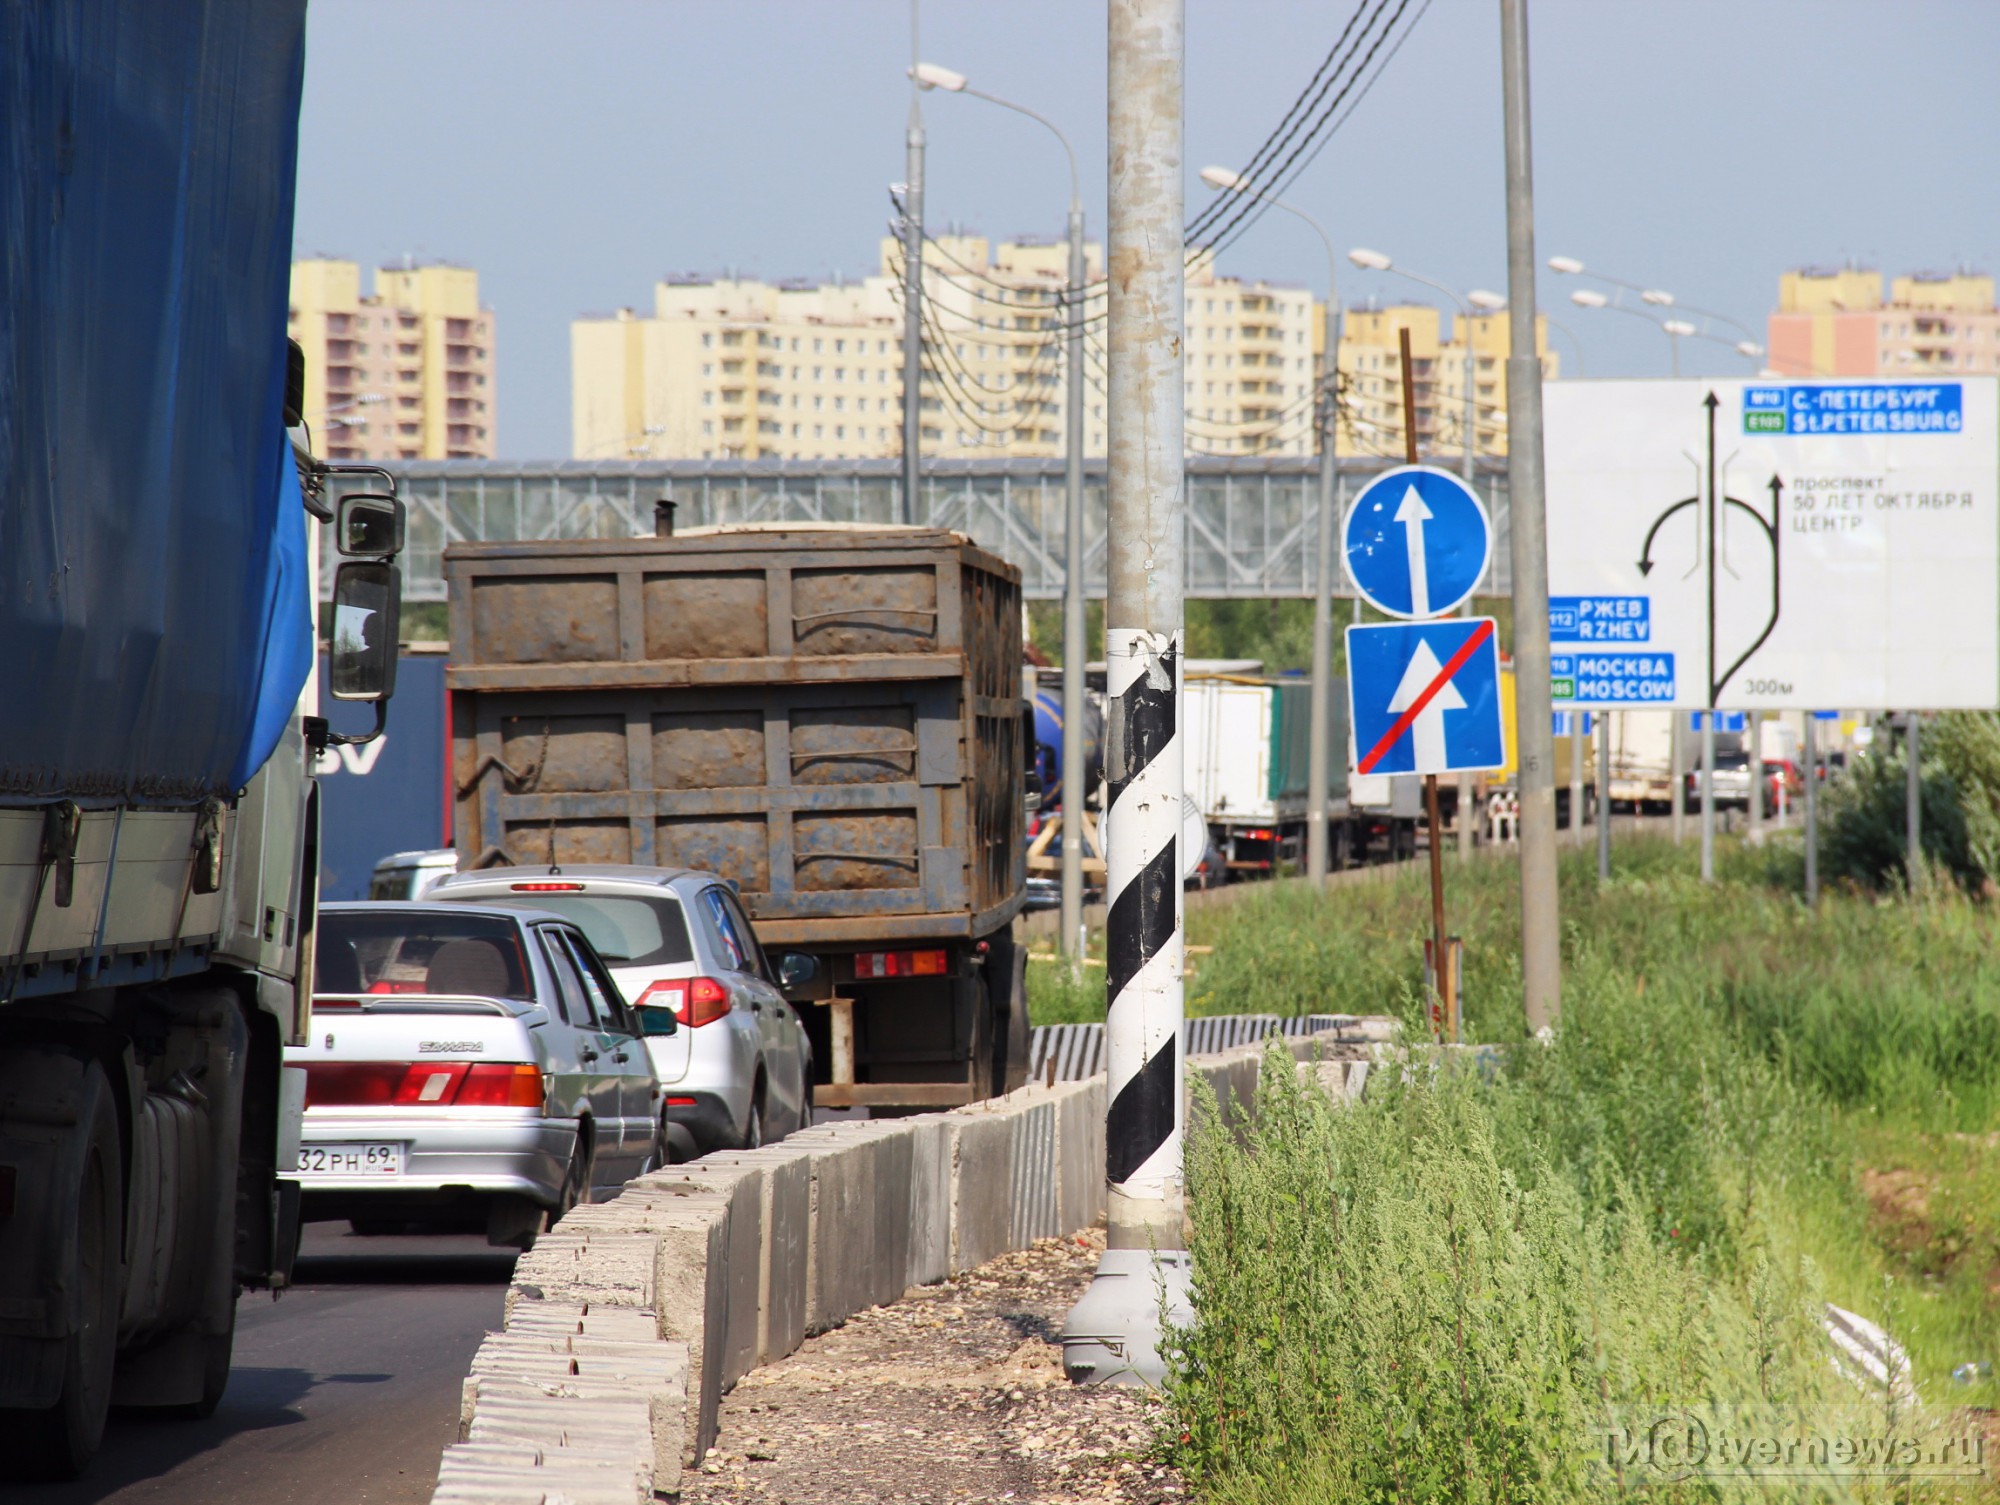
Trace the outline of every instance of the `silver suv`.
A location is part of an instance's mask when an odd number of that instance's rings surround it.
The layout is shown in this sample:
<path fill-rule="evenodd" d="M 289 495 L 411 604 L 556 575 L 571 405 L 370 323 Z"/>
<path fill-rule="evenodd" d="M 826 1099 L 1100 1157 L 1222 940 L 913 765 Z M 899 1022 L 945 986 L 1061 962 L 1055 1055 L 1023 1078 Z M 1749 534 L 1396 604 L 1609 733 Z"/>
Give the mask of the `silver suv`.
<path fill-rule="evenodd" d="M 505 904 L 561 914 L 583 931 L 640 1017 L 655 1072 L 665 1090 L 669 1147 L 677 1158 L 688 1158 L 720 1148 L 756 1147 L 812 1122 L 812 1062 L 805 1032 L 731 885 L 710 872 L 615 865 L 496 868 L 450 876 L 430 891 L 430 901 Z M 809 958 L 785 956 L 779 962 L 795 971 L 789 984 L 796 987 L 814 965 Z"/>

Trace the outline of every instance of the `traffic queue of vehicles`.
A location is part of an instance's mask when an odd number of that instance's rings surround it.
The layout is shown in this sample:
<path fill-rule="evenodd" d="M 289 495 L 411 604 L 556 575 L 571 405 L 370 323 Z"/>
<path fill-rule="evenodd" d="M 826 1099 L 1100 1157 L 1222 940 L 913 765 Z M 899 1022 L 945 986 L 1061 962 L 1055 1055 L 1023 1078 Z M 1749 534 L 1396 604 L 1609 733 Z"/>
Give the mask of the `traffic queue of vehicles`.
<path fill-rule="evenodd" d="M 457 875 L 433 886 L 425 898 L 326 905 L 321 914 L 313 1037 L 286 1057 L 307 1075 L 299 1171 L 305 1220 L 346 1219 L 362 1235 L 415 1228 L 483 1230 L 492 1244 L 525 1248 L 567 1210 L 663 1164 L 721 1148 L 754 1148 L 812 1121 L 812 1052 L 802 1023 L 780 988 L 805 982 L 816 963 L 799 952 L 768 958 L 733 889 L 712 873 L 605 865 Z"/>

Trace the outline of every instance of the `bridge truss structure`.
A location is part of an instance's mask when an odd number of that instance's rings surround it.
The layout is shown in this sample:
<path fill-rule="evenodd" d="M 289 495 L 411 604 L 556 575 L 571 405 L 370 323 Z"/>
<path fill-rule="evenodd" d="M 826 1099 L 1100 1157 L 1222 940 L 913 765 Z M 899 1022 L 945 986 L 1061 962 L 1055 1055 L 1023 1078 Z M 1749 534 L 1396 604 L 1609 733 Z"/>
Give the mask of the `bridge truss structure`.
<path fill-rule="evenodd" d="M 405 462 L 388 464 L 409 510 L 404 599 L 443 601 L 442 555 L 449 543 L 490 540 L 628 537 L 653 534 L 656 501 L 675 501 L 677 526 L 795 521 L 889 525 L 900 518 L 899 462 L 892 460 L 792 461 Z M 1191 458 L 1186 462 L 1188 596 L 1205 599 L 1310 598 L 1317 575 L 1315 511 L 1319 490 L 1315 457 Z M 941 461 L 926 470 L 920 516 L 928 523 L 962 532 L 1021 567 L 1028 600 L 1059 600 L 1064 580 L 1064 492 L 1061 460 Z M 1476 483 L 1496 526 L 1495 565 L 1480 595 L 1509 591 L 1507 479 L 1503 461 L 1482 461 Z M 1087 595 L 1104 593 L 1105 471 L 1101 459 L 1085 467 Z M 1336 505 L 1340 507 L 1388 463 L 1369 458 L 1340 461 Z M 329 593 L 335 555 L 328 537 L 322 550 L 322 599 Z M 1344 571 L 1335 569 L 1334 595 L 1347 599 L 1354 593 Z M 340 478 L 336 489 L 380 489 L 367 478 Z"/>

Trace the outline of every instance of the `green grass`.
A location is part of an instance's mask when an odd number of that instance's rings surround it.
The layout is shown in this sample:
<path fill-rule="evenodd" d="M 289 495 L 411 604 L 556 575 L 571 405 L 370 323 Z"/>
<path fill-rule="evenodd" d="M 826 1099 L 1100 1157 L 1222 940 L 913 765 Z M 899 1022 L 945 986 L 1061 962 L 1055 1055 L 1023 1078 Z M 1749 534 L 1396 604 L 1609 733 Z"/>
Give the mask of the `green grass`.
<path fill-rule="evenodd" d="M 1573 1440 L 1608 1406 L 1751 1406 L 1862 1425 L 1850 1387 L 1823 1385 L 1827 1355 L 1811 1316 L 1826 1299 L 1884 1321 L 1908 1348 L 1928 1416 L 1941 1425 L 1958 1405 L 2000 1406 L 2000 1389 L 1951 1381 L 1957 1363 L 2000 1360 L 2000 956 L 1993 910 L 1942 885 L 1916 900 L 1829 894 L 1816 915 L 1796 898 L 1796 850 L 1723 845 L 1715 886 L 1697 881 L 1692 847 L 1621 842 L 1614 881 L 1600 886 L 1585 852 L 1563 860 L 1564 1018 L 1553 1045 L 1524 1044 L 1517 966 L 1518 893 L 1511 861 L 1447 867 L 1450 927 L 1467 942 L 1466 1038 L 1498 1044 L 1500 1068 L 1479 1081 L 1422 1077 L 1353 1111 L 1328 1111 L 1273 1084 L 1264 1127 L 1246 1141 L 1197 1133 L 1189 1167 L 1200 1317 L 1177 1394 L 1188 1439 L 1178 1455 L 1215 1499 L 1597 1499 L 1616 1492 L 1575 1458 Z M 1421 872 L 1314 894 L 1301 885 L 1271 887 L 1189 915 L 1189 940 L 1216 949 L 1193 958 L 1191 1012 L 1395 1012 L 1421 1032 L 1420 946 L 1430 920 Z M 1101 1018 L 1103 973 L 1034 963 L 1036 1008 Z M 1408 1438 L 1406 1453 L 1338 1439 Z M 1733 1498 L 1724 1490 L 1661 1497 Z"/>

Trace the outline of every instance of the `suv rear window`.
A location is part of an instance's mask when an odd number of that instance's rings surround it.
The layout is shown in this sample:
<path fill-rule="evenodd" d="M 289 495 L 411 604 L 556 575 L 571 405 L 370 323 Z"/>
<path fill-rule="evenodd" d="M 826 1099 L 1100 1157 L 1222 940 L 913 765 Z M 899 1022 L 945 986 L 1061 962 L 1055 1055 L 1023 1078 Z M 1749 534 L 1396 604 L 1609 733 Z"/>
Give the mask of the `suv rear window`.
<path fill-rule="evenodd" d="M 582 930 L 599 957 L 612 966 L 663 966 L 694 961 L 693 952 L 681 906 L 677 898 L 540 892 L 531 895 L 482 897 L 477 902 L 511 905 L 559 914 Z"/>
<path fill-rule="evenodd" d="M 408 912 L 323 912 L 318 919 L 314 992 L 325 996 L 389 995 L 476 996 L 532 1001 L 532 994 L 518 926 L 503 919 L 414 909 Z"/>

